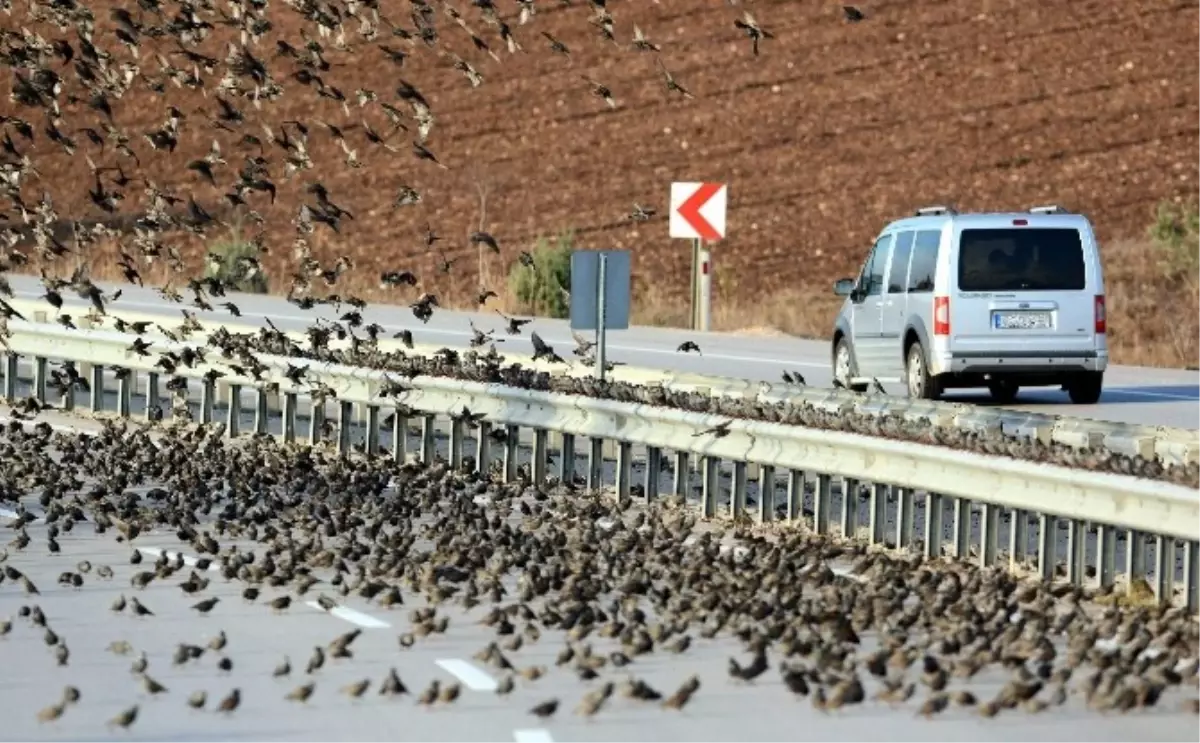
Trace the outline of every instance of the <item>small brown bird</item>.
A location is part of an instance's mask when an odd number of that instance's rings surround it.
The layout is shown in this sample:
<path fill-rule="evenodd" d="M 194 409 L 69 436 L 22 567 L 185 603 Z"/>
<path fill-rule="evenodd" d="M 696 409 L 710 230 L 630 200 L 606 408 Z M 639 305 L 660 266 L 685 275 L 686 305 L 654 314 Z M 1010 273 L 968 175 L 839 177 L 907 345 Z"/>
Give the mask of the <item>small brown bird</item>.
<path fill-rule="evenodd" d="M 187 703 L 192 709 L 203 709 L 206 703 L 207 698 L 206 691 L 200 690 L 192 693 L 188 698 Z"/>
<path fill-rule="evenodd" d="M 529 710 L 529 713 L 541 719 L 546 719 L 554 715 L 558 708 L 559 704 L 559 700 L 555 698 L 541 703 Z"/>
<path fill-rule="evenodd" d="M 276 666 L 272 674 L 276 678 L 287 676 L 291 673 L 291 668 L 290 659 L 286 658 Z"/>
<path fill-rule="evenodd" d="M 208 614 L 220 601 L 219 597 L 214 597 L 209 598 L 195 604 L 191 608 L 203 615 Z"/>
<path fill-rule="evenodd" d="M 290 606 L 292 600 L 290 595 L 284 594 L 270 601 L 269 605 L 276 614 L 284 611 Z"/>
<path fill-rule="evenodd" d="M 231 713 L 237 709 L 240 705 L 241 699 L 240 689 L 235 688 L 217 705 L 217 711 L 226 714 Z"/>
<path fill-rule="evenodd" d="M 915 714 L 929 719 L 947 709 L 950 703 L 950 695 L 943 692 L 938 692 L 931 695 L 922 705 Z"/>
<path fill-rule="evenodd" d="M 305 703 L 311 696 L 315 688 L 315 681 L 298 686 L 285 695 L 285 700 Z"/>
<path fill-rule="evenodd" d="M 154 613 L 143 605 L 136 597 L 131 597 L 128 603 L 132 606 L 135 616 L 139 617 L 154 616 Z"/>
<path fill-rule="evenodd" d="M 116 726 L 127 730 L 137 719 L 139 710 L 139 706 L 135 704 L 131 707 L 121 712 L 113 718 L 109 720 L 107 724 L 110 728 Z"/>
<path fill-rule="evenodd" d="M 394 667 L 392 668 L 382 683 L 380 690 L 380 695 L 395 696 L 403 695 L 409 693 L 407 687 L 403 684 Z"/>
<path fill-rule="evenodd" d="M 461 685 L 456 682 L 451 682 L 448 686 L 442 687 L 438 696 L 438 701 L 448 704 L 457 700 L 461 693 Z"/>
<path fill-rule="evenodd" d="M 362 697 L 369 688 L 371 683 L 368 677 L 363 679 L 349 684 L 341 688 L 341 692 L 355 699 Z"/>
<path fill-rule="evenodd" d="M 440 690 L 440 683 L 437 679 L 433 679 L 428 687 L 418 696 L 417 703 L 424 706 L 432 705 L 438 698 Z"/>
<path fill-rule="evenodd" d="M 515 687 L 514 677 L 511 675 L 507 675 L 497 683 L 496 694 L 503 696 L 512 692 Z"/>
<path fill-rule="evenodd" d="M 43 723 L 52 722 L 58 719 L 64 714 L 67 702 L 63 701 L 46 707 L 40 710 L 37 714 L 37 719 L 39 723 Z"/>

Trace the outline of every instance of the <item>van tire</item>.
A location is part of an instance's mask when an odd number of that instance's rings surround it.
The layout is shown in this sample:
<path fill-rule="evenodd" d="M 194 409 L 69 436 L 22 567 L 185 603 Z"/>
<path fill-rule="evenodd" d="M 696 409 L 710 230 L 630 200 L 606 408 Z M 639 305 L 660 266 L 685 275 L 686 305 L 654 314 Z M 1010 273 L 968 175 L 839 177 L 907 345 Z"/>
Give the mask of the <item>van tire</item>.
<path fill-rule="evenodd" d="M 906 355 L 905 374 L 905 386 L 909 398 L 914 399 L 937 400 L 941 394 L 941 386 L 937 377 L 930 377 L 925 353 L 921 344 L 918 340 L 909 346 Z"/>
<path fill-rule="evenodd" d="M 1020 389 L 1019 385 L 1010 380 L 996 380 L 988 383 L 988 388 L 993 401 L 1002 404 L 1012 403 L 1016 398 Z"/>
<path fill-rule="evenodd" d="M 864 384 L 850 384 L 849 380 L 857 375 L 857 367 L 852 346 L 845 336 L 840 336 L 834 346 L 833 363 L 833 377 L 848 389 L 858 393 L 864 393 L 868 387 Z M 844 379 L 838 379 L 839 358 L 844 354 L 846 359 L 845 363 L 846 369 Z"/>
<path fill-rule="evenodd" d="M 1067 383 L 1066 387 L 1070 400 L 1075 404 L 1085 405 L 1096 404 L 1101 396 L 1103 384 L 1103 372 L 1084 372 L 1074 377 Z"/>

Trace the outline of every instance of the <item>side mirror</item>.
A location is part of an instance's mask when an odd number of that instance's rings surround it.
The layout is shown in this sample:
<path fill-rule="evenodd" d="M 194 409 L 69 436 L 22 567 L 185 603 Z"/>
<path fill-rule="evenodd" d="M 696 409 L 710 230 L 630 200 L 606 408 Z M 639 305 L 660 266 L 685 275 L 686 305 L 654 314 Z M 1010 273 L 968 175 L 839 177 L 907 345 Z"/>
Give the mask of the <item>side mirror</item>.
<path fill-rule="evenodd" d="M 849 296 L 853 293 L 855 285 L 855 280 L 847 278 L 838 279 L 834 284 L 834 291 L 835 295 L 844 297 Z"/>

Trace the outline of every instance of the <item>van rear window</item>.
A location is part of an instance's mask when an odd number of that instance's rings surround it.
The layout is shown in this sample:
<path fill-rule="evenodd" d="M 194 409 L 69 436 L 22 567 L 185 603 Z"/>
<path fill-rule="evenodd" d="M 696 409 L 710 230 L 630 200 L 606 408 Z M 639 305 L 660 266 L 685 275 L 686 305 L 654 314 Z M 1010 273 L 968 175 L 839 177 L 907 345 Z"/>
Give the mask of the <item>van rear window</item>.
<path fill-rule="evenodd" d="M 1061 291 L 1083 290 L 1086 285 L 1082 240 L 1076 228 L 1000 228 L 996 229 L 966 229 L 961 232 L 958 266 L 958 290 L 972 292 Z"/>

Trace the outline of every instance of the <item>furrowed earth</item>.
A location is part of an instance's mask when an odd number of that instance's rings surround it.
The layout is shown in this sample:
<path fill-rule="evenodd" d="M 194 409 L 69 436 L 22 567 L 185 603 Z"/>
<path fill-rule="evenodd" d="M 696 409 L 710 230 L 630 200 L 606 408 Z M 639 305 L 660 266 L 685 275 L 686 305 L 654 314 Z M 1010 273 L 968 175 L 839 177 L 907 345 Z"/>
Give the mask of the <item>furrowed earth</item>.
<path fill-rule="evenodd" d="M 1195 200 L 1199 105 L 1196 2 L 1094 0 L 1055 4 L 985 1 L 872 2 L 861 6 L 868 19 L 850 24 L 836 3 L 699 3 L 694 0 L 610 1 L 617 42 L 602 39 L 587 3 L 540 0 L 532 20 L 520 25 L 515 1 L 496 3 L 522 49 L 512 53 L 470 2 L 436 3 L 437 45 L 399 39 L 383 21 L 375 42 L 361 38 L 355 18 L 345 18 L 345 52 L 286 3 L 272 3 L 265 14 L 272 27 L 252 49 L 285 92 L 260 104 L 227 95 L 246 120 L 227 131 L 214 127 L 216 87 L 234 33 L 212 13 L 213 32 L 196 49 L 220 62 L 200 93 L 168 82 L 158 95 L 141 79 L 112 104 L 113 122 L 127 133 L 143 167 L 91 144 L 78 130 L 102 124 L 70 66 L 62 66 L 63 130 L 77 141 L 74 158 L 43 134 L 41 112 L 11 102 L 12 75 L 2 83 L 5 114 L 31 117 L 38 135 L 33 143 L 13 137 L 41 174 L 23 188 L 31 203 L 47 187 L 61 216 L 83 219 L 106 217 L 88 198 L 89 180 L 79 150 L 104 167 L 118 164 L 218 213 L 246 155 L 260 155 L 259 147 L 238 143 L 246 133 L 267 141 L 263 123 L 278 135 L 287 120 L 305 123 L 313 168 L 284 179 L 282 147 L 264 145 L 277 195 L 246 194 L 264 224 L 241 220 L 242 238 L 264 231 L 264 266 L 276 292 L 285 293 L 297 266 L 292 249 L 298 207 L 314 198 L 303 187 L 319 179 L 334 202 L 352 214 L 334 231 L 318 223 L 312 255 L 327 269 L 343 254 L 356 263 L 332 291 L 401 304 L 426 290 L 442 295 L 444 305 L 467 301 L 481 283 L 500 290 L 509 268 L 537 237 L 573 229 L 577 247 L 632 249 L 636 290 L 676 298 L 686 295 L 689 247 L 666 236 L 667 195 L 670 181 L 707 180 L 729 183 L 728 237 L 715 247 L 716 301 L 742 301 L 796 287 L 827 295 L 830 280 L 856 270 L 874 234 L 886 221 L 928 204 L 951 203 L 964 210 L 1021 209 L 1054 202 L 1091 216 L 1103 241 L 1144 233 L 1156 203 Z M 404 79 L 425 95 L 437 119 L 426 144 L 448 168 L 413 158 L 414 120 L 388 139 L 395 153 L 365 139 L 362 121 L 386 138 L 391 127 L 378 102 L 410 112 L 395 90 Z M 95 0 L 96 44 L 153 80 L 162 77 L 157 55 L 188 71 L 172 37 L 142 38 L 138 59 L 115 39 L 109 10 L 129 4 Z M 277 39 L 302 48 L 301 30 L 320 42 L 330 69 L 319 71 L 327 96 L 291 77 L 298 64 L 274 53 Z M 195 275 L 207 250 L 229 233 L 219 227 L 202 236 L 177 231 L 163 237 Z M 154 152 L 143 135 L 162 125 L 172 104 L 185 115 L 175 152 Z M 85 250 L 94 278 L 118 278 L 116 242 L 103 240 Z M 184 166 L 207 153 L 215 138 L 228 165 L 215 166 L 216 188 Z M 733 22 L 747 8 L 770 34 L 757 55 Z M 74 37 L 15 8 L 4 26 L 29 29 L 48 39 Z M 387 21 L 412 31 L 412 3 L 393 0 L 378 5 Z M 418 287 L 380 290 L 381 272 L 408 269 L 418 274 Z M 128 185 L 118 212 L 132 214 L 145 208 L 142 183 Z M 355 170 L 321 121 L 340 127 L 363 165 Z M 690 100 L 665 90 L 655 57 L 696 97 Z M 467 235 L 481 228 L 497 237 L 500 256 L 471 246 Z M 444 10 L 452 5 L 500 61 L 473 47 L 470 36 Z M 616 109 L 591 94 L 585 74 L 612 88 Z M 393 208 L 401 184 L 421 192 L 421 204 Z M 662 52 L 638 52 L 630 44 L 635 24 Z M 454 65 L 454 54 L 469 62 L 484 78 L 477 88 Z M 629 221 L 634 201 L 658 210 L 648 222 Z M 378 47 L 382 43 L 410 54 L 398 67 Z M 543 30 L 567 45 L 570 56 L 552 53 Z M 379 101 L 359 107 L 357 90 L 375 91 Z M 423 238 L 426 224 L 443 237 L 431 250 Z"/>

